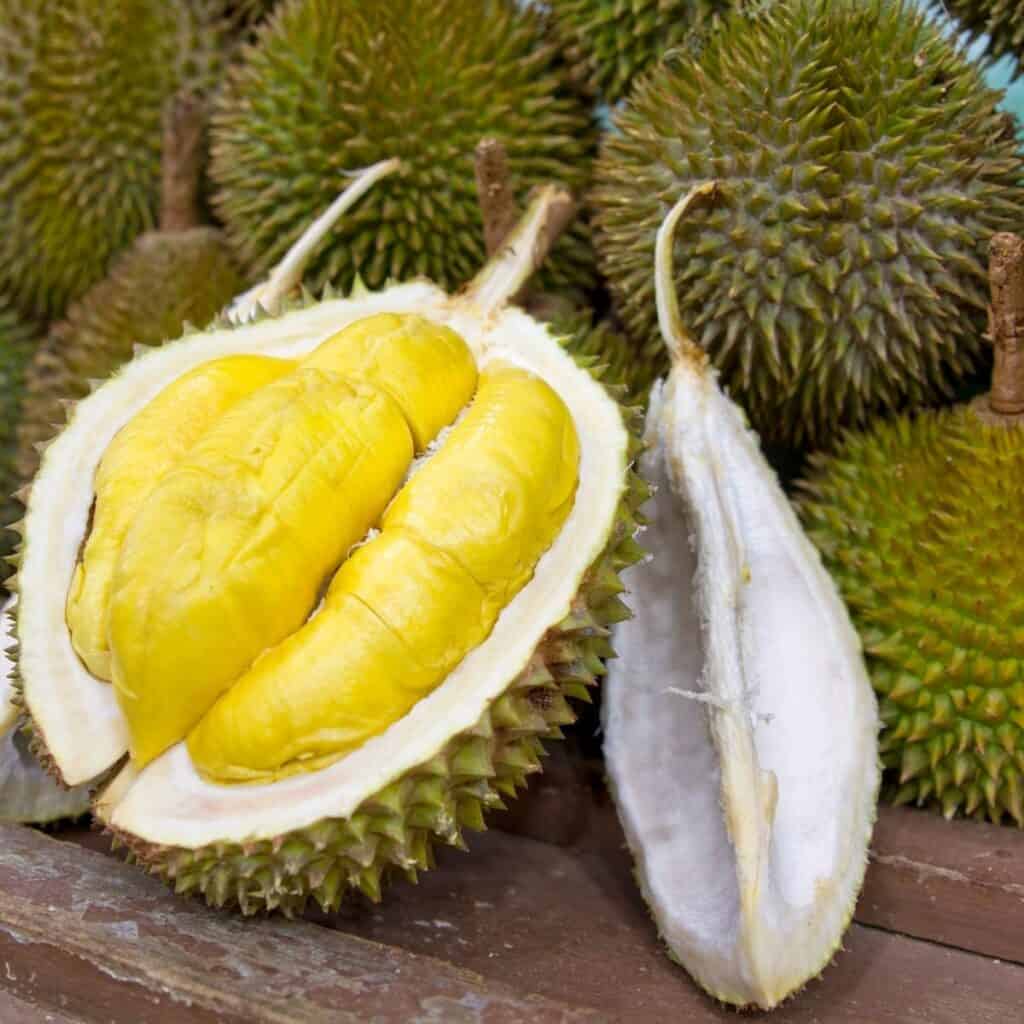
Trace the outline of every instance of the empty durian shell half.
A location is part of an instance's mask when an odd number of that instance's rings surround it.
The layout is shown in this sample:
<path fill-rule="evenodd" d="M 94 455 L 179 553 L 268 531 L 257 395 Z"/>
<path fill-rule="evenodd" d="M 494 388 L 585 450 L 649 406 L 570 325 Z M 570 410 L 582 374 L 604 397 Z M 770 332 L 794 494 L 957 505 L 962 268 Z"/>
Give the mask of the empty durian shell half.
<path fill-rule="evenodd" d="M 715 185 L 708 182 L 677 204 L 660 229 L 657 250 L 659 320 L 675 364 L 667 381 L 654 389 L 647 426 L 646 475 L 657 487 L 644 540 L 656 557 L 626 574 L 635 618 L 616 629 L 618 660 L 611 664 L 604 703 L 607 770 L 646 901 L 669 951 L 708 992 L 724 1002 L 771 1008 L 822 970 L 838 948 L 863 878 L 879 780 L 876 703 L 847 613 L 737 406 L 720 389 L 705 356 L 684 334 L 672 285 L 671 241 L 674 225 L 693 203 L 714 200 Z"/>
<path fill-rule="evenodd" d="M 41 756 L 69 784 L 118 768 L 96 804 L 97 815 L 143 866 L 172 883 L 177 891 L 250 912 L 276 908 L 295 914 L 313 897 L 323 908 L 335 908 L 350 887 L 378 899 L 383 872 L 396 869 L 410 876 L 432 864 L 432 842 L 462 844 L 461 829 L 482 827 L 482 812 L 501 805 L 539 765 L 541 741 L 574 719 L 566 698 L 583 698 L 604 669 L 610 626 L 625 615 L 617 573 L 640 557 L 633 538 L 645 489 L 629 468 L 640 441 L 631 435 L 619 404 L 589 369 L 593 359 L 576 360 L 545 325 L 507 304 L 546 252 L 571 206 L 563 192 L 549 186 L 539 190 L 503 248 L 464 291 L 453 297 L 427 280 L 283 304 L 279 296 L 301 277 L 301 249 L 267 283 L 235 304 L 227 321 L 140 354 L 75 408 L 64 430 L 46 451 L 29 497 L 18 574 L 17 641 L 21 696 Z M 555 390 L 572 417 L 580 444 L 577 485 L 571 512 L 524 587 L 504 606 L 491 633 L 401 719 L 328 766 L 269 783 L 217 785 L 199 774 L 182 742 L 140 769 L 122 760 L 129 745 L 127 725 L 111 686 L 91 676 L 71 647 L 64 601 L 88 524 L 94 474 L 103 452 L 118 430 L 172 381 L 203 362 L 239 353 L 299 358 L 354 321 L 382 312 L 414 313 L 459 332 L 480 367 L 496 359 L 527 369 Z M 327 219 L 314 227 L 312 238 L 328 227 Z"/>

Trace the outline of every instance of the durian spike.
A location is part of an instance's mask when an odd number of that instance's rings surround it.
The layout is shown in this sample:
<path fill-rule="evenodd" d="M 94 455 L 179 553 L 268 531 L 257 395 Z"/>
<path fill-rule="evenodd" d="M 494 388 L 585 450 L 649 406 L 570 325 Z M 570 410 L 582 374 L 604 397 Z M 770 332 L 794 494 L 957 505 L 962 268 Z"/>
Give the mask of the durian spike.
<path fill-rule="evenodd" d="M 551 184 L 538 187 L 532 192 L 526 210 L 513 231 L 506 239 L 502 251 L 489 261 L 468 286 L 463 295 L 464 301 L 475 306 L 485 314 L 496 312 L 513 300 L 528 279 L 543 263 L 552 246 L 569 223 L 575 210 L 575 203 L 567 190 Z"/>
<path fill-rule="evenodd" d="M 655 289 L 659 327 L 674 364 L 688 365 L 702 373 L 708 368 L 708 355 L 693 338 L 683 322 L 673 277 L 673 243 L 677 224 L 695 205 L 715 203 L 720 195 L 720 187 L 717 181 L 708 181 L 694 187 L 679 200 L 662 222 L 657 234 L 655 256 Z"/>
<path fill-rule="evenodd" d="M 1024 237 L 1008 232 L 994 234 L 990 243 L 990 264 L 989 269 L 991 300 L 989 319 L 995 357 L 991 391 L 988 397 L 987 408 L 995 416 L 1012 418 L 1016 422 L 1024 412 Z"/>
<path fill-rule="evenodd" d="M 400 169 L 401 161 L 397 158 L 391 158 L 354 173 L 354 180 L 303 233 L 273 270 L 266 281 L 247 291 L 233 301 L 227 313 L 228 319 L 236 324 L 247 322 L 255 317 L 260 310 L 273 314 L 278 312 L 287 294 L 300 283 L 306 266 L 319 245 L 339 219 L 380 180 Z"/>
<path fill-rule="evenodd" d="M 185 231 L 198 226 L 202 223 L 198 199 L 202 163 L 205 128 L 205 108 L 200 98 L 187 91 L 181 91 L 169 101 L 164 112 L 159 226 L 161 231 L 170 232 Z"/>

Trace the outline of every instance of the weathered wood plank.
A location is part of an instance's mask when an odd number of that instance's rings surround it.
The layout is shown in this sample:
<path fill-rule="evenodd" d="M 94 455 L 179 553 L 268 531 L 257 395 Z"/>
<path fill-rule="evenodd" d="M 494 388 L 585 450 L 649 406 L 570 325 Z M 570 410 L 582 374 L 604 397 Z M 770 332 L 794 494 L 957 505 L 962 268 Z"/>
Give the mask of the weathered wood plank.
<path fill-rule="evenodd" d="M 134 1024 L 215 1024 L 301 1024 L 324 1021 L 441 1021 L 501 1024 L 516 1022 L 579 1022 L 603 1019 L 595 1010 L 575 1009 L 517 991 L 448 964 L 307 923 L 275 918 L 249 921 L 174 898 L 162 885 L 114 859 L 18 826 L 0 826 L 0 968 L 5 995 L 22 1003 L 55 1013 L 56 1020 L 130 1021 Z"/>
<path fill-rule="evenodd" d="M 965 820 L 950 821 L 929 812 L 903 808 L 882 808 L 873 838 L 871 864 L 857 910 L 856 920 L 913 936 L 1024 964 L 1024 831 Z"/>

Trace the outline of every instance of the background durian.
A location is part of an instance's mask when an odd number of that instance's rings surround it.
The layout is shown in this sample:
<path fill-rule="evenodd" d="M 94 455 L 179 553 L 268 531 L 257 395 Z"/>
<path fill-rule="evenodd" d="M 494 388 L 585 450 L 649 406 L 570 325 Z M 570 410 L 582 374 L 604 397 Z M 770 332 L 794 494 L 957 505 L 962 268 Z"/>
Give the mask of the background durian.
<path fill-rule="evenodd" d="M 766 441 L 826 445 L 844 424 L 864 423 L 874 412 L 941 399 L 979 361 L 985 304 L 984 250 L 993 232 L 1024 223 L 1023 163 L 1008 118 L 997 109 L 1001 95 L 985 87 L 980 70 L 916 10 L 897 0 L 796 0 L 763 8 L 754 20 L 737 11 L 709 39 L 698 60 L 669 60 L 640 83 L 604 143 L 594 189 L 599 254 L 620 314 L 650 378 L 667 365 L 656 330 L 651 263 L 655 228 L 669 203 L 695 184 L 712 177 L 720 181 L 725 204 L 681 229 L 676 242 L 677 286 L 685 319 Z"/>

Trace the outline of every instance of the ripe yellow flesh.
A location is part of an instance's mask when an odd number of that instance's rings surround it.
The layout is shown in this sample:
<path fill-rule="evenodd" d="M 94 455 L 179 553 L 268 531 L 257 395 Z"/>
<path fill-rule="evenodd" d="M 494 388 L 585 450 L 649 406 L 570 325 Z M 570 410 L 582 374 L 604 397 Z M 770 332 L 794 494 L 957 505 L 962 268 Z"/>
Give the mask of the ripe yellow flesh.
<path fill-rule="evenodd" d="M 497 363 L 483 372 L 475 401 L 437 454 L 411 478 L 385 513 L 380 534 L 358 549 L 336 574 L 321 610 L 300 630 L 268 652 L 210 709 L 188 738 L 189 752 L 202 774 L 215 781 L 267 781 L 331 762 L 387 728 L 442 682 L 467 653 L 486 639 L 502 609 L 527 582 L 572 509 L 578 477 L 579 446 L 571 415 L 556 393 L 538 378 L 519 368 Z"/>
<path fill-rule="evenodd" d="M 172 383 L 114 437 L 103 458 L 95 476 L 95 502 L 91 532 L 73 577 L 66 605 L 66 617 L 74 649 L 93 676 L 105 680 L 112 679 L 111 657 L 107 638 L 111 584 L 118 555 L 137 508 L 166 472 L 178 462 L 214 421 L 239 400 L 294 369 L 293 362 L 258 356 L 235 356 L 203 364 Z"/>
<path fill-rule="evenodd" d="M 464 396 L 462 404 L 472 395 L 477 379 L 476 363 L 464 340 L 452 329 L 435 324 L 418 315 L 385 313 L 362 319 L 348 326 L 320 345 L 304 362 L 304 366 L 333 371 L 349 377 L 371 381 L 390 395 L 401 408 L 409 425 L 418 451 L 422 451 L 452 419 L 451 402 L 453 396 Z"/>

